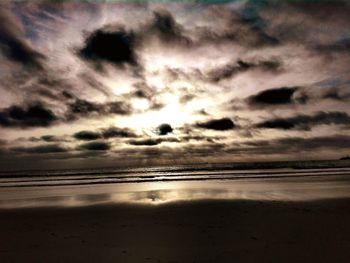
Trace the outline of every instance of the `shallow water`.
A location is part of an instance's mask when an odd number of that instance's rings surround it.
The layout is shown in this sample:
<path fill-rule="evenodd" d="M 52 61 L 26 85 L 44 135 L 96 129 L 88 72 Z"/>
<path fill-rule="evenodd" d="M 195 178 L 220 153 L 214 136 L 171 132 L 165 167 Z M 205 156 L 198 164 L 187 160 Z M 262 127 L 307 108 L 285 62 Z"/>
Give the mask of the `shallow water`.
<path fill-rule="evenodd" d="M 10 173 L 3 173 L 0 178 L 0 208 L 44 207 L 61 206 L 81 206 L 112 203 L 142 203 L 158 205 L 166 202 L 208 199 L 243 200 L 272 200 L 295 201 L 350 197 L 350 168 L 344 167 L 327 167 L 312 166 L 295 169 L 290 167 L 267 169 L 237 169 L 231 166 L 206 166 L 156 167 L 145 169 L 140 168 L 119 170 L 115 169 L 101 170 L 50 171 Z"/>

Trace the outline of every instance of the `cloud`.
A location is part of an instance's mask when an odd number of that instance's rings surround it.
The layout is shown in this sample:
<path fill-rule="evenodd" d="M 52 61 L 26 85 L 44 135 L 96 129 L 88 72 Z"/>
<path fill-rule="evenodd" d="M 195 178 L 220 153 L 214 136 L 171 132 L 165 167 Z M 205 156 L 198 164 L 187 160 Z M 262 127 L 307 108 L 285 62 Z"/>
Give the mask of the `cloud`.
<path fill-rule="evenodd" d="M 185 104 L 195 99 L 197 97 L 193 94 L 186 94 L 182 95 L 179 99 L 179 101 L 181 104 Z"/>
<path fill-rule="evenodd" d="M 81 131 L 74 134 L 73 136 L 75 139 L 88 141 L 97 140 L 102 138 L 106 139 L 115 138 L 135 138 L 139 136 L 137 135 L 129 129 L 127 128 L 110 127 L 108 128 L 101 129 L 98 131 Z"/>
<path fill-rule="evenodd" d="M 114 138 L 133 138 L 138 137 L 136 134 L 129 129 L 125 128 L 110 127 L 102 130 L 102 135 L 105 139 Z"/>
<path fill-rule="evenodd" d="M 113 114 L 126 115 L 131 114 L 131 109 L 129 105 L 123 102 L 119 101 L 100 103 L 91 102 L 86 100 L 78 99 L 68 105 L 69 109 L 67 113 L 67 120 L 73 120 L 79 118 L 77 117 L 105 116 Z"/>
<path fill-rule="evenodd" d="M 70 104 L 69 103 L 70 111 L 74 114 L 83 115 L 87 115 L 94 112 L 98 113 L 102 111 L 101 106 L 95 103 L 90 102 L 85 100 L 79 99 L 78 99 L 74 102 Z"/>
<path fill-rule="evenodd" d="M 153 12 L 153 19 L 145 29 L 142 29 L 146 32 L 141 34 L 145 37 L 152 35 L 156 35 L 162 41 L 166 44 L 170 44 L 174 45 L 175 44 L 189 46 L 193 42 L 183 34 L 184 30 L 180 24 L 178 24 L 170 12 L 164 9 L 160 9 Z"/>
<path fill-rule="evenodd" d="M 350 38 L 344 38 L 342 39 L 341 39 L 332 43 L 324 45 L 319 45 L 315 47 L 316 50 L 323 53 L 329 54 L 336 53 L 340 53 L 344 52 L 349 53 L 350 51 Z"/>
<path fill-rule="evenodd" d="M 319 112 L 314 115 L 310 116 L 311 115 L 297 115 L 293 117 L 285 118 L 277 118 L 269 120 L 264 121 L 256 125 L 257 128 L 267 128 L 274 129 L 291 130 L 295 129 L 304 130 L 310 130 L 313 126 L 322 125 L 350 125 L 350 117 L 347 113 L 343 112 Z"/>
<path fill-rule="evenodd" d="M 319 136 L 310 138 L 298 137 L 288 137 L 269 140 L 264 140 L 244 141 L 233 147 L 229 147 L 225 148 L 223 153 L 240 156 L 251 156 L 255 157 L 262 156 L 265 158 L 271 155 L 276 155 L 281 156 L 285 154 L 287 156 L 304 156 L 300 154 L 308 153 L 308 158 L 313 158 L 324 157 L 324 151 L 330 153 L 333 151 L 337 151 L 332 156 L 336 156 L 338 152 L 343 152 L 350 148 L 350 136 L 342 135 L 335 135 L 333 136 Z"/>
<path fill-rule="evenodd" d="M 20 21 L 11 10 L 11 4 L 6 1 L 2 2 L 4 3 L 0 3 L 0 49 L 5 55 L 8 59 L 27 65 L 35 66 L 41 68 L 41 64 L 43 59 L 45 58 L 43 54 L 34 49 L 30 43 L 26 40 L 25 31 L 21 22 Z"/>
<path fill-rule="evenodd" d="M 103 103 L 96 103 L 81 99 L 77 99 L 72 102 L 68 102 L 68 108 L 66 112 L 60 115 L 56 115 L 53 111 L 40 102 L 33 102 L 23 105 L 13 105 L 7 108 L 0 109 L 0 127 L 17 128 L 48 127 L 57 123 L 74 121 L 81 118 L 96 117 L 105 117 L 109 115 L 126 115 L 131 114 L 131 107 L 126 103 L 119 101 L 114 101 Z"/>
<path fill-rule="evenodd" d="M 102 137 L 100 133 L 96 132 L 88 131 L 82 131 L 75 133 L 73 136 L 75 139 L 80 140 L 90 141 L 100 139 Z"/>
<path fill-rule="evenodd" d="M 105 142 L 89 142 L 91 143 L 86 143 L 79 146 L 78 147 L 77 149 L 83 151 L 106 151 L 110 149 L 111 147 L 111 145 L 109 143 Z"/>
<path fill-rule="evenodd" d="M 334 0 L 312 1 L 307 1 L 289 1 L 290 6 L 295 8 L 299 11 L 307 15 L 308 17 L 320 22 L 325 22 L 338 25 L 346 23 L 350 21 L 348 14 L 350 8 L 350 4 L 348 0 Z"/>
<path fill-rule="evenodd" d="M 196 127 L 205 129 L 216 130 L 221 131 L 230 130 L 236 127 L 236 126 L 233 121 L 229 118 L 221 118 L 223 119 L 218 119 L 210 120 L 206 122 L 197 123 L 196 126 Z"/>
<path fill-rule="evenodd" d="M 310 138 L 295 137 L 285 138 L 278 140 L 277 141 L 278 144 L 285 145 L 289 145 L 289 148 L 295 148 L 296 150 L 300 149 L 305 150 L 312 150 L 322 148 L 335 149 L 348 149 L 350 146 L 350 136 L 342 135 L 339 135 L 335 136 L 330 136 L 328 137 L 326 136 Z"/>
<path fill-rule="evenodd" d="M 61 153 L 68 152 L 68 149 L 61 146 L 62 145 L 56 144 L 50 144 L 48 145 L 43 145 L 32 147 L 16 147 L 10 148 L 10 151 L 17 152 L 15 153 L 34 154 L 40 154 L 57 153 Z"/>
<path fill-rule="evenodd" d="M 329 99 L 337 101 L 346 101 L 350 100 L 350 93 L 348 87 L 344 87 L 346 88 L 331 88 L 327 90 L 321 94 L 322 98 L 325 99 Z"/>
<path fill-rule="evenodd" d="M 154 146 L 160 144 L 162 141 L 158 139 L 143 139 L 141 140 L 130 140 L 129 143 L 130 145 L 139 146 Z"/>
<path fill-rule="evenodd" d="M 174 5 L 110 5 L 95 3 L 86 11 L 86 5 L 81 3 L 67 3 L 61 4 L 13 2 L 6 12 L 13 11 L 13 23 L 7 22 L 0 26 L 0 52 L 4 62 L 0 66 L 0 85 L 1 93 L 0 126 L 13 128 L 48 127 L 31 131 L 5 130 L 4 135 L 10 146 L 34 146 L 45 142 L 72 145 L 82 144 L 74 151 L 61 155 L 67 156 L 123 155 L 124 150 L 134 150 L 137 157 L 143 153 L 155 156 L 183 156 L 186 151 L 197 156 L 211 158 L 211 151 L 223 152 L 246 139 L 259 143 L 258 139 L 299 134 L 301 130 L 315 129 L 305 134 L 309 137 L 338 128 L 345 134 L 349 126 L 347 113 L 348 91 L 348 50 L 348 4 L 333 6 L 331 1 L 296 1 L 292 0 L 281 3 L 273 0 L 259 1 L 248 0 L 222 5 L 201 4 L 191 5 L 179 3 Z M 163 122 L 143 121 L 150 116 L 164 117 L 164 112 L 181 107 L 182 116 L 178 116 L 176 131 L 172 134 L 173 127 L 155 127 Z M 17 59 L 11 52 L 12 45 L 8 45 L 9 36 L 17 41 L 30 57 Z M 33 101 L 40 101 L 40 107 L 50 113 L 43 117 L 31 117 Z M 113 118 L 122 124 L 129 123 L 132 129 L 102 126 Z M 110 151 L 93 151 L 100 146 L 91 143 L 110 143 Z M 23 65 L 40 64 L 43 69 L 36 71 Z M 238 102 L 235 109 L 226 103 L 233 98 Z M 285 144 L 271 140 L 269 145 L 278 147 Z M 10 34 L 3 34 L 4 27 L 14 29 Z M 34 139 L 11 140 L 23 136 Z M 183 122 L 190 119 L 187 131 Z M 275 129 L 273 133 L 265 132 L 267 128 Z M 241 151 L 254 145 L 243 145 Z M 126 161 L 133 162 L 132 156 L 127 156 Z M 331 128 L 325 125 L 340 125 Z M 323 54 L 329 54 L 330 61 Z M 156 8 L 163 6 L 169 10 Z M 331 107 L 334 113 L 327 112 Z M 344 81 L 339 83 L 330 79 Z M 40 51 L 44 56 L 36 55 Z M 261 145 L 261 151 L 267 150 Z M 62 132 L 69 134 L 61 136 Z"/>
<path fill-rule="evenodd" d="M 199 34 L 199 43 L 210 43 L 217 44 L 226 42 L 231 43 L 235 43 L 252 48 L 259 48 L 279 45 L 280 43 L 279 39 L 268 33 L 264 24 L 263 19 L 259 16 L 258 11 L 254 13 L 250 12 L 250 17 L 247 16 L 247 12 L 239 12 L 238 10 L 234 10 L 221 6 L 214 5 L 207 10 L 208 21 L 212 21 L 213 25 L 219 22 L 215 27 L 209 26 L 201 27 L 197 28 L 197 34 Z M 243 11 L 247 11 L 247 9 L 243 9 Z"/>
<path fill-rule="evenodd" d="M 48 135 L 43 135 L 45 136 L 41 136 L 40 139 L 47 142 L 56 142 L 61 141 L 61 138 L 57 137 L 58 136 Z"/>
<path fill-rule="evenodd" d="M 133 65 L 136 64 L 136 59 L 134 51 L 135 37 L 133 33 L 129 32 L 122 28 L 114 29 L 116 30 L 106 28 L 104 29 L 100 29 L 92 33 L 87 37 L 85 41 L 85 45 L 79 52 L 80 56 L 85 59 L 89 60 L 93 62 L 106 61 L 118 65 L 125 63 Z"/>
<path fill-rule="evenodd" d="M 262 91 L 255 95 L 253 95 L 247 98 L 248 105 L 249 104 L 253 106 L 285 105 L 296 103 L 293 97 L 298 88 L 294 87 L 283 87 L 281 88 L 270 89 Z"/>
<path fill-rule="evenodd" d="M 209 73 L 209 79 L 214 82 L 218 82 L 227 79 L 229 79 L 240 73 L 246 72 L 250 70 L 258 70 L 275 73 L 281 70 L 281 62 L 280 62 L 276 60 L 272 60 L 260 61 L 256 63 L 252 62 L 247 62 L 242 60 L 238 60 L 238 61 L 232 64 L 228 64 L 221 68 L 215 69 L 210 72 Z"/>
<path fill-rule="evenodd" d="M 17 127 L 21 128 L 42 127 L 47 127 L 51 125 L 57 121 L 57 117 L 51 110 L 46 108 L 45 106 L 40 103 L 33 103 L 26 106 L 20 106 L 14 105 L 4 109 L 0 110 L 0 125 L 3 127 Z"/>
<path fill-rule="evenodd" d="M 157 133 L 160 135 L 167 135 L 168 133 L 172 133 L 173 129 L 169 124 L 161 124 L 161 125 L 157 127 Z"/>
<path fill-rule="evenodd" d="M 177 138 L 173 138 L 169 137 L 171 138 L 152 138 L 136 140 L 129 140 L 129 142 L 127 142 L 131 145 L 138 146 L 153 146 L 158 145 L 164 142 L 176 143 L 180 143 L 181 141 L 181 140 Z"/>

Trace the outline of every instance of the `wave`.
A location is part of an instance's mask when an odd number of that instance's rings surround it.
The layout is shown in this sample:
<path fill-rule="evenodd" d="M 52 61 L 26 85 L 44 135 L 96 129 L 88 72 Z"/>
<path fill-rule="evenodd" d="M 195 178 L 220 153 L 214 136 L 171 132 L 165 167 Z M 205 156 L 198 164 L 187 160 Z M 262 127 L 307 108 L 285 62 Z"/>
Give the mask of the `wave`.
<path fill-rule="evenodd" d="M 150 171 L 142 172 L 129 171 L 128 173 L 121 173 L 117 172 L 111 173 L 81 173 L 78 175 L 74 174 L 69 176 L 65 174 L 60 176 L 52 175 L 44 179 L 42 176 L 28 177 L 0 178 L 0 188 L 26 187 L 57 186 L 71 186 L 82 185 L 105 184 L 145 183 L 154 182 L 189 181 L 199 180 L 197 181 L 217 180 L 251 180 L 258 179 L 262 180 L 277 179 L 310 178 L 335 177 L 340 176 L 344 178 L 350 177 L 350 168 L 334 168 L 312 169 L 303 169 L 295 170 L 288 168 L 282 169 L 267 169 L 250 171 L 244 170 L 204 170 L 188 172 L 188 171 L 171 170 L 154 172 Z"/>

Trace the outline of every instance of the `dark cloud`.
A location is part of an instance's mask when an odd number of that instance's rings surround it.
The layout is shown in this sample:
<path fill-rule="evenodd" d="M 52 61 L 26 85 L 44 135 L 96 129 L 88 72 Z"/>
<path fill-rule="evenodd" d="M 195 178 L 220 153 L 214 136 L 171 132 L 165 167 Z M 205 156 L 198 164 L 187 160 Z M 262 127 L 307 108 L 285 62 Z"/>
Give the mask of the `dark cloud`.
<path fill-rule="evenodd" d="M 88 131 L 81 131 L 74 134 L 73 137 L 78 140 L 83 140 L 88 141 L 97 140 L 101 138 L 102 137 L 100 133 L 96 132 Z"/>
<path fill-rule="evenodd" d="M 283 129 L 288 130 L 293 129 L 295 128 L 295 124 L 289 120 L 278 118 L 279 119 L 275 119 L 262 122 L 256 125 L 257 128 L 264 128 L 279 129 Z"/>
<path fill-rule="evenodd" d="M 130 140 L 129 143 L 130 145 L 139 146 L 154 146 L 160 144 L 162 141 L 158 139 L 143 139 L 141 140 Z"/>
<path fill-rule="evenodd" d="M 168 135 L 166 134 L 171 133 L 173 132 L 173 128 L 168 124 L 161 124 L 161 125 L 157 127 L 157 133 L 160 135 Z"/>
<path fill-rule="evenodd" d="M 27 96 L 33 100 L 37 100 L 44 101 L 55 104 L 59 104 L 71 101 L 75 98 L 73 91 L 78 91 L 80 84 L 85 86 L 84 82 L 87 78 L 80 78 L 76 80 L 70 79 L 66 77 L 66 73 L 62 72 L 49 71 L 49 69 L 45 69 L 36 74 L 29 72 L 22 72 L 21 75 L 16 77 L 23 83 L 29 83 L 24 85 L 26 86 L 25 91 Z M 16 87 L 23 84 L 16 82 L 12 84 Z M 79 86 L 75 85 L 79 81 Z M 98 90 L 97 88 L 94 89 Z"/>
<path fill-rule="evenodd" d="M 7 127 L 29 128 L 32 127 L 47 127 L 59 122 L 67 122 L 76 120 L 83 117 L 85 118 L 90 117 L 104 117 L 110 115 L 126 115 L 131 113 L 131 106 L 121 101 L 115 101 L 103 103 L 96 103 L 85 100 L 77 99 L 68 103 L 68 109 L 63 116 L 58 116 L 51 110 L 39 102 L 35 102 L 20 106 L 21 105 L 14 105 L 0 110 L 0 126 Z"/>
<path fill-rule="evenodd" d="M 156 34 L 164 43 L 168 44 L 174 44 L 174 43 L 182 45 L 189 45 L 193 42 L 183 34 L 184 29 L 181 25 L 177 23 L 171 13 L 166 10 L 162 9 L 163 10 L 155 10 L 153 19 L 146 30 L 146 38 L 148 34 Z"/>
<path fill-rule="evenodd" d="M 350 93 L 348 88 L 347 87 L 345 88 L 331 88 L 326 90 L 321 96 L 324 99 L 329 99 L 339 101 L 349 101 L 350 99 Z"/>
<path fill-rule="evenodd" d="M 83 151 L 106 151 L 110 149 L 111 147 L 111 145 L 109 143 L 105 142 L 89 142 L 91 143 L 86 143 L 79 146 L 78 147 L 77 149 Z"/>
<path fill-rule="evenodd" d="M 68 149 L 65 148 L 60 145 L 56 144 L 51 144 L 49 145 L 43 145 L 32 147 L 18 147 L 10 148 L 10 151 L 17 152 L 15 153 L 34 154 L 40 154 L 55 153 L 59 153 L 68 152 Z"/>
<path fill-rule="evenodd" d="M 272 60 L 260 61 L 256 63 L 250 62 L 246 62 L 242 60 L 238 60 L 238 61 L 232 64 L 229 64 L 221 68 L 217 69 L 214 70 L 209 73 L 209 77 L 211 81 L 216 82 L 218 82 L 222 80 L 229 79 L 240 73 L 246 72 L 250 70 L 261 70 L 263 71 L 276 73 L 280 70 L 282 66 L 280 62 L 276 60 Z"/>
<path fill-rule="evenodd" d="M 74 97 L 71 93 L 65 90 L 63 91 L 61 92 L 63 93 L 61 93 L 64 98 L 70 100 L 68 99 L 73 99 Z"/>
<path fill-rule="evenodd" d="M 310 130 L 313 126 L 322 125 L 333 125 L 331 124 L 340 125 L 350 125 L 350 117 L 347 113 L 343 112 L 319 112 L 314 115 L 310 116 L 311 115 L 297 115 L 293 117 L 285 118 L 277 118 L 269 120 L 264 121 L 256 125 L 257 128 L 266 128 L 288 130 L 298 129 L 305 130 Z"/>
<path fill-rule="evenodd" d="M 125 64 L 134 65 L 138 65 L 136 53 L 135 51 L 138 45 L 144 43 L 145 40 L 155 36 L 165 44 L 170 44 L 187 45 L 191 44 L 190 39 L 184 36 L 182 26 L 177 23 L 171 14 L 171 13 L 166 10 L 156 10 L 153 14 L 153 18 L 146 24 L 135 31 L 127 31 L 123 26 L 110 26 L 99 29 L 89 34 L 85 40 L 85 44 L 78 52 L 81 58 L 97 63 L 104 61 L 119 65 Z"/>
<path fill-rule="evenodd" d="M 152 138 L 136 140 L 131 140 L 128 142 L 130 145 L 139 146 L 153 146 L 158 145 L 164 142 L 176 143 L 180 143 L 181 141 L 181 140 L 177 138 L 173 138 L 169 137 L 171 138 Z"/>
<path fill-rule="evenodd" d="M 70 110 L 73 114 L 86 115 L 94 112 L 98 113 L 102 110 L 101 109 L 100 105 L 84 100 L 80 99 L 77 99 L 77 100 L 69 105 L 70 109 Z"/>
<path fill-rule="evenodd" d="M 26 106 L 18 106 L 14 105 L 4 109 L 0 110 L 0 125 L 4 127 L 17 127 L 21 128 L 40 127 L 47 127 L 53 124 L 58 119 L 53 112 L 40 103 L 34 103 Z"/>
<path fill-rule="evenodd" d="M 144 91 L 139 89 L 140 90 L 136 90 L 133 95 L 138 98 L 148 98 L 148 94 Z"/>
<path fill-rule="evenodd" d="M 110 128 L 104 129 L 102 131 L 102 135 L 105 139 L 114 138 L 133 138 L 138 137 L 136 134 L 129 129 L 125 128 L 109 127 Z"/>
<path fill-rule="evenodd" d="M 11 10 L 11 5 L 6 1 L 2 2 L 4 3 L 0 3 L 0 50 L 4 53 L 6 57 L 14 61 L 27 65 L 35 66 L 41 68 L 41 64 L 44 57 L 41 53 L 34 49 L 26 39 L 25 31 L 21 22 L 15 15 Z"/>
<path fill-rule="evenodd" d="M 103 138 L 107 139 L 114 138 L 134 138 L 138 137 L 136 134 L 129 129 L 125 128 L 110 127 L 105 129 L 100 129 L 102 130 L 97 132 L 91 131 L 81 131 L 74 134 L 73 137 L 79 140 L 90 141 L 97 140 Z"/>
<path fill-rule="evenodd" d="M 108 102 L 104 104 L 100 103 L 96 103 L 80 99 L 78 99 L 68 105 L 69 109 L 67 115 L 67 120 L 73 120 L 79 117 L 100 116 L 105 116 L 113 114 L 126 115 L 131 113 L 131 109 L 129 105 L 123 102 L 118 101 L 112 102 Z"/>
<path fill-rule="evenodd" d="M 281 87 L 283 88 L 270 89 L 262 91 L 259 93 L 255 95 L 251 96 L 247 98 L 248 103 L 253 106 L 276 105 L 281 105 L 290 104 L 294 103 L 293 96 L 297 89 L 296 87 Z"/>
<path fill-rule="evenodd" d="M 122 28 L 115 29 L 117 30 L 109 29 L 100 29 L 94 32 L 87 37 L 85 41 L 85 45 L 79 52 L 80 56 L 84 58 L 90 60 L 94 62 L 105 61 L 113 63 L 119 65 L 125 63 L 132 64 L 136 64 L 136 59 L 134 51 L 135 37 L 133 33 L 129 32 Z"/>
<path fill-rule="evenodd" d="M 210 120 L 206 122 L 198 123 L 197 122 L 196 127 L 207 129 L 216 130 L 221 131 L 230 130 L 236 127 L 236 126 L 233 121 L 229 118 L 221 118 L 223 119 L 218 119 Z"/>
<path fill-rule="evenodd" d="M 193 94 L 185 94 L 181 96 L 179 100 L 179 101 L 181 104 L 185 104 L 191 101 L 197 97 Z"/>
<path fill-rule="evenodd" d="M 129 105 L 123 102 L 119 101 L 113 101 L 115 102 L 110 102 L 105 104 L 105 112 L 111 114 L 115 114 L 126 115 L 131 113 L 131 109 Z"/>
<path fill-rule="evenodd" d="M 61 138 L 57 137 L 58 136 L 48 135 L 43 135 L 45 136 L 41 136 L 40 139 L 46 142 L 56 142 L 61 141 Z"/>

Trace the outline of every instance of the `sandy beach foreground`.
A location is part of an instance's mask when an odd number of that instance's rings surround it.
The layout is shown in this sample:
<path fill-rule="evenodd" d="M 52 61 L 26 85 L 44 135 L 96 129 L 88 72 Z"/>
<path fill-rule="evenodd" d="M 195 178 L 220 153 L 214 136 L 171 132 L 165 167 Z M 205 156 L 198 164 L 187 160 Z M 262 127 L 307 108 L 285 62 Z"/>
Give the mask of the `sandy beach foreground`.
<path fill-rule="evenodd" d="M 166 203 L 159 205 L 117 204 L 70 208 L 37 208 L 0 211 L 0 262 L 192 262 L 338 262 L 350 262 L 350 203 L 348 199 L 334 199 L 325 201 L 294 202 L 272 201 L 195 201 Z"/>

